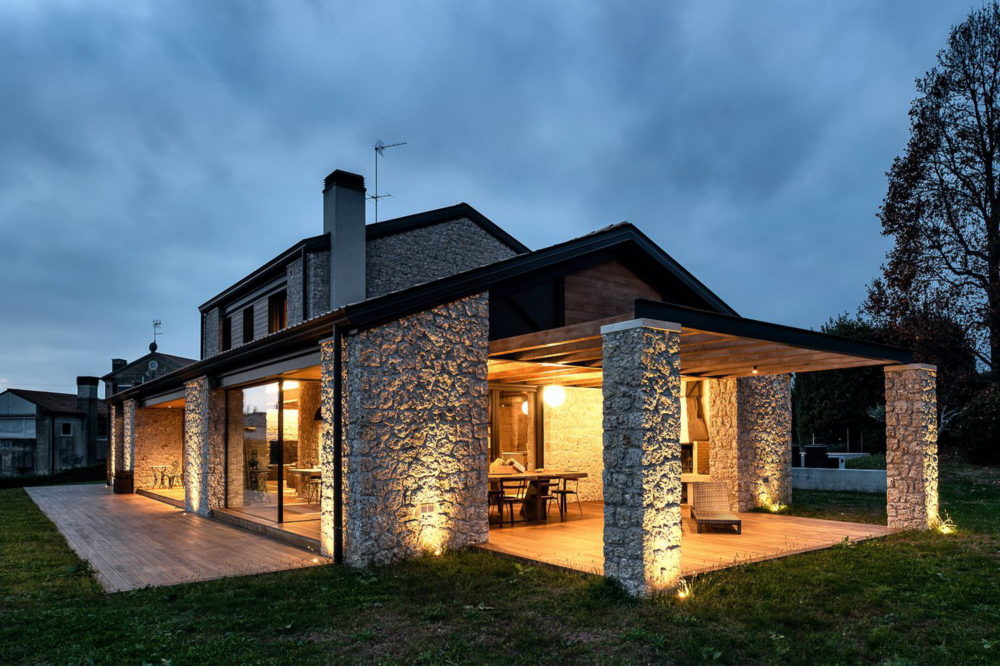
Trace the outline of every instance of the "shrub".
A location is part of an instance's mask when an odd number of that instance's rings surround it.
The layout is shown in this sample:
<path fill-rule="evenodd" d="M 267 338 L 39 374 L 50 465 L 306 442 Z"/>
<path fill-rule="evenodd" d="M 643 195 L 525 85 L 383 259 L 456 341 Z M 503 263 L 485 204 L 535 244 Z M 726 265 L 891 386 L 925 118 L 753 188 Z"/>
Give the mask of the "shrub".
<path fill-rule="evenodd" d="M 51 475 L 35 475 L 15 477 L 0 477 L 0 489 L 35 486 L 69 483 L 80 483 L 106 480 L 106 467 L 105 463 L 100 464 L 63 470 Z"/>
<path fill-rule="evenodd" d="M 955 418 L 946 442 L 976 465 L 1000 465 L 1000 385 L 992 384 L 977 393 L 959 413 Z"/>

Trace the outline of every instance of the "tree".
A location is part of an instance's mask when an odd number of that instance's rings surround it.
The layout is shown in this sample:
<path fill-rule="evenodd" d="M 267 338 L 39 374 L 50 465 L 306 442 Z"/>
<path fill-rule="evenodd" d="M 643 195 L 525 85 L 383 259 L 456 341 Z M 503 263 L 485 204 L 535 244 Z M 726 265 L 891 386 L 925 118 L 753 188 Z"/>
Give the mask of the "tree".
<path fill-rule="evenodd" d="M 1000 5 L 995 1 L 972 13 L 963 23 L 952 28 L 946 48 L 937 54 L 937 63 L 917 84 L 918 97 L 910 104 L 911 135 L 904 154 L 896 158 L 888 174 L 889 187 L 879 213 L 884 235 L 895 239 L 880 277 L 870 285 L 865 310 L 881 326 L 900 323 L 929 312 L 946 315 L 971 334 L 977 359 L 990 371 L 994 382 L 1000 380 L 1000 188 Z"/>

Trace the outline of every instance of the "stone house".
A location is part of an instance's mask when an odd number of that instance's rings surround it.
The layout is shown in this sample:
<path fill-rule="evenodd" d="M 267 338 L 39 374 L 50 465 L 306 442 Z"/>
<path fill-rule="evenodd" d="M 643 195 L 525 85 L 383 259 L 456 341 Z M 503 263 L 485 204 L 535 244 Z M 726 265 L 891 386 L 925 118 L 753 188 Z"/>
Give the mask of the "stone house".
<path fill-rule="evenodd" d="M 0 476 L 46 475 L 75 467 L 91 465 L 104 461 L 108 450 L 107 407 L 97 396 L 98 384 L 97 377 L 77 377 L 77 394 L 72 394 L 11 388 L 0 393 Z"/>
<path fill-rule="evenodd" d="M 676 584 L 681 572 L 682 509 L 688 484 L 708 480 L 726 483 L 733 512 L 773 507 L 790 501 L 790 374 L 879 364 L 886 369 L 889 528 L 927 528 L 937 520 L 935 369 L 915 364 L 905 350 L 743 318 L 632 224 L 621 223 L 533 252 L 466 203 L 366 226 L 364 178 L 336 170 L 323 183 L 323 234 L 302 240 L 200 306 L 202 358 L 196 363 L 111 396 L 113 469 L 135 469 L 139 492 L 158 496 L 192 511 L 298 539 L 340 562 L 361 566 L 490 542 L 489 467 L 494 458 L 515 459 L 529 469 L 574 469 L 580 473 L 579 496 L 604 516 L 596 533 L 606 573 L 637 595 Z M 154 472 L 167 456 L 183 460 L 183 482 L 166 489 Z"/>
<path fill-rule="evenodd" d="M 198 360 L 159 352 L 156 341 L 149 344 L 149 352 L 129 363 L 126 359 L 118 358 L 112 359 L 112 370 L 101 378 L 105 389 L 105 396 L 113 395 L 132 387 L 160 377 L 193 363 Z"/>

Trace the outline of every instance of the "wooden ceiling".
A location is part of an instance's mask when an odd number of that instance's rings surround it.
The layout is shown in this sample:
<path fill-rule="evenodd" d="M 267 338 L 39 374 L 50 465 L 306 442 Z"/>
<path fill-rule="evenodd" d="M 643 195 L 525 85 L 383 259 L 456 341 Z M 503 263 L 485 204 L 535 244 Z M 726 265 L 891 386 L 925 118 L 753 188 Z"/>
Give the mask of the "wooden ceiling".
<path fill-rule="evenodd" d="M 602 344 L 600 326 L 627 318 L 618 316 L 492 341 L 490 345 L 489 381 L 503 383 L 544 384 L 559 384 L 567 386 L 600 387 L 602 380 Z M 852 355 L 765 340 L 744 337 L 682 326 L 680 359 L 682 376 L 716 378 L 779 374 L 895 364 L 894 360 Z"/>

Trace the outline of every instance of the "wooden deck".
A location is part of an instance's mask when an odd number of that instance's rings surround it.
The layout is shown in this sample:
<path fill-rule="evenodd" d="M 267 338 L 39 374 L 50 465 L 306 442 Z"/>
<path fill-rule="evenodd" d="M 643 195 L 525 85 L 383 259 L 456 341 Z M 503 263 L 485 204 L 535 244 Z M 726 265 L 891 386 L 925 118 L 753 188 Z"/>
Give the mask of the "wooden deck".
<path fill-rule="evenodd" d="M 96 484 L 28 488 L 24 489 L 62 533 L 73 550 L 93 567 L 102 586 L 110 592 L 299 568 L 329 562 L 329 560 L 293 546 L 280 543 L 263 536 L 182 511 L 165 503 L 138 495 L 113 495 L 109 488 Z"/>
<path fill-rule="evenodd" d="M 743 533 L 706 532 L 699 534 L 688 516 L 687 507 L 682 507 L 683 527 L 681 550 L 681 569 L 684 576 L 830 547 L 846 540 L 857 541 L 889 534 L 894 531 L 885 526 L 756 513 L 740 513 L 743 524 Z M 572 505 L 566 522 L 559 522 L 558 517 L 546 524 L 528 525 L 515 523 L 514 527 L 491 528 L 489 543 L 482 545 L 483 549 L 575 570 L 603 574 L 603 504 L 598 502 L 583 502 L 584 516 L 580 516 Z"/>

